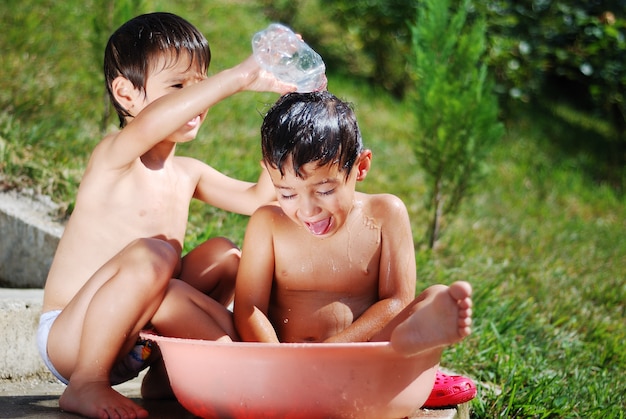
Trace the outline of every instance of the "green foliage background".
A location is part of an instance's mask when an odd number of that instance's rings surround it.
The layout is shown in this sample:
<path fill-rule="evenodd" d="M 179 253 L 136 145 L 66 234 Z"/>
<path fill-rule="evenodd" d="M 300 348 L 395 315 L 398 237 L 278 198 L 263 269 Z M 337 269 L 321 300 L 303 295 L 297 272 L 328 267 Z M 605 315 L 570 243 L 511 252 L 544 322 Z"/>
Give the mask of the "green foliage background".
<path fill-rule="evenodd" d="M 548 417 L 623 418 L 626 392 L 625 310 L 626 292 L 626 198 L 598 169 L 598 159 L 585 146 L 612 131 L 604 119 L 563 102 L 553 105 L 508 103 L 504 121 L 506 133 L 485 161 L 491 169 L 472 198 L 465 203 L 434 250 L 416 247 L 418 287 L 467 279 L 475 286 L 475 328 L 471 337 L 445 351 L 442 366 L 475 378 L 480 393 L 471 404 L 471 417 Z M 107 40 L 95 35 L 94 18 L 108 16 L 98 1 L 4 0 L 0 16 L 2 65 L 0 81 L 0 184 L 4 188 L 18 187 L 48 194 L 68 209 L 90 152 L 101 136 L 101 123 L 105 111 L 103 82 L 95 45 Z M 402 198 L 409 208 L 416 242 L 421 242 L 427 218 L 423 204 L 426 177 L 412 154 L 411 140 L 419 136 L 412 104 L 382 88 L 329 59 L 329 90 L 354 103 L 366 144 L 374 150 L 373 170 L 359 187 L 366 192 L 391 192 Z M 214 106 L 197 140 L 178 149 L 180 153 L 192 155 L 233 176 L 253 180 L 258 173 L 260 115 L 277 97 L 245 92 Z M 142 1 L 142 11 L 167 10 L 183 15 L 206 34 L 214 51 L 210 74 L 235 64 L 250 54 L 250 36 L 274 19 L 278 2 L 213 0 L 184 2 Z M 325 15 L 322 1 L 299 2 L 293 25 L 316 50 L 331 40 L 338 49 L 350 39 L 358 46 L 358 34 Z M 240 244 L 247 219 L 194 203 L 188 230 L 188 246 L 207 236 L 224 235 Z M 372 63 L 371 57 L 352 46 L 349 51 L 358 63 Z M 107 130 L 116 128 L 115 118 L 106 119 Z"/>
<path fill-rule="evenodd" d="M 624 190 L 626 177 L 626 0 L 587 1 L 583 0 L 486 0 L 470 2 L 469 21 L 486 16 L 487 32 L 487 48 L 484 59 L 496 81 L 496 91 L 500 97 L 503 115 L 510 119 L 516 117 L 507 112 L 509 103 L 520 101 L 552 113 L 563 102 L 574 105 L 568 123 L 576 122 L 584 129 L 598 132 L 590 142 L 575 137 L 560 145 L 578 153 L 584 153 L 592 163 L 594 176 Z M 323 56 L 343 72 L 366 79 L 401 98 L 415 86 L 406 76 L 411 39 L 409 25 L 420 1 L 386 0 L 339 0 L 327 1 L 294 0 L 290 2 L 264 1 L 273 16 L 287 20 L 307 33 L 317 41 Z M 458 9 L 464 1 L 452 0 L 453 8 Z M 597 121 L 589 126 L 590 115 Z M 329 14 L 333 18 L 324 20 Z"/>

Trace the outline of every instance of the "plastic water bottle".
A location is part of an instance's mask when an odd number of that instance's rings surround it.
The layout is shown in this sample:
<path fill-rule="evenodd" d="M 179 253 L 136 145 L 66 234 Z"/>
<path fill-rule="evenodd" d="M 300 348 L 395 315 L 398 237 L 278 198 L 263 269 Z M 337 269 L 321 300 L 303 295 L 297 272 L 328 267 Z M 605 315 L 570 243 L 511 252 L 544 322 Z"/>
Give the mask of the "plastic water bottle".
<path fill-rule="evenodd" d="M 325 65 L 320 55 L 303 41 L 288 27 L 274 22 L 264 30 L 256 33 L 252 39 L 253 55 L 262 68 L 274 74 L 278 80 L 297 85 L 297 92 L 308 92 L 322 89 L 326 83 L 325 70 Z"/>

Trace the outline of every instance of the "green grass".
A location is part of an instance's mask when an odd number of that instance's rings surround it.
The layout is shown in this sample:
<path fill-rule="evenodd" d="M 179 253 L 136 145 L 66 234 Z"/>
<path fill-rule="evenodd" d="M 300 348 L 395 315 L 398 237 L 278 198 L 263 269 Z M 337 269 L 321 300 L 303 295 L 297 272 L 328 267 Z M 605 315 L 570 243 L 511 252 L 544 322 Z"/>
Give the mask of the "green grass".
<path fill-rule="evenodd" d="M 562 145 L 575 138 L 577 144 L 597 143 L 603 134 L 602 121 L 584 120 L 585 127 L 574 126 L 578 116 L 564 107 L 538 114 L 522 108 L 511 114 L 507 133 L 491 156 L 491 173 L 472 198 L 464 202 L 459 215 L 446 219 L 444 234 L 435 250 L 427 250 L 422 244 L 427 222 L 422 199 L 426 189 L 409 145 L 415 134 L 410 107 L 357 80 L 337 76 L 331 67 L 329 71 L 329 90 L 354 103 L 366 143 L 374 151 L 373 170 L 359 187 L 366 192 L 394 192 L 406 202 L 412 217 L 418 264 L 418 288 L 467 278 L 475 288 L 475 328 L 472 337 L 444 352 L 443 366 L 473 377 L 479 385 L 478 397 L 471 403 L 472 417 L 559 417 L 623 418 L 626 392 L 625 308 L 626 294 L 626 204 L 624 194 L 598 180 L 597 163 L 587 146 L 572 151 Z M 29 188 L 50 195 L 65 208 L 70 207 L 90 150 L 101 137 L 100 124 L 104 110 L 99 58 L 92 46 L 93 20 L 99 7 L 91 2 L 7 1 L 0 19 L 3 68 L 0 83 L 0 186 Z M 179 147 L 179 154 L 192 155 L 233 176 L 251 180 L 258 175 L 260 115 L 276 97 L 272 95 L 244 92 L 213 107 L 197 140 Z M 210 73 L 233 65 L 250 53 L 249 36 L 268 23 L 258 2 L 224 1 L 187 2 L 169 7 L 171 2 L 144 2 L 146 10 L 171 10 L 189 19 L 207 35 L 214 53 Z M 241 244 L 247 219 L 193 203 L 189 224 L 187 247 L 209 236 L 224 235 Z M 114 130 L 116 121 L 110 117 L 108 127 Z"/>
<path fill-rule="evenodd" d="M 626 296 L 624 273 L 626 265 L 625 214 L 623 198 L 618 199 L 609 188 L 596 185 L 588 180 L 564 158 L 555 160 L 536 145 L 535 139 L 510 135 L 494 156 L 496 170 L 484 190 L 448 229 L 444 247 L 419 266 L 427 268 L 423 276 L 446 281 L 468 277 L 476 287 L 475 333 L 464 344 L 445 353 L 450 365 L 458 365 L 482 382 L 492 384 L 503 392 L 499 397 L 486 388 L 473 406 L 476 417 L 492 417 L 496 414 L 511 417 L 623 417 L 625 386 L 622 376 L 626 362 L 626 352 L 622 346 L 626 339 L 624 300 Z"/>

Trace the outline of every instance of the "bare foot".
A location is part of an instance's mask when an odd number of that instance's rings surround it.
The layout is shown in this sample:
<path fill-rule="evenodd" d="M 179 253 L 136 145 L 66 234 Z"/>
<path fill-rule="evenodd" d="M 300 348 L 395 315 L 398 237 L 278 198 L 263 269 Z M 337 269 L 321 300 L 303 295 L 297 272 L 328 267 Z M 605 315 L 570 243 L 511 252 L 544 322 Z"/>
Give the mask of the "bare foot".
<path fill-rule="evenodd" d="M 458 281 L 447 287 L 442 285 L 430 287 L 424 294 L 423 298 L 416 301 L 408 318 L 401 323 L 393 330 L 390 341 L 393 348 L 404 355 L 409 355 L 443 346 L 447 346 L 460 341 L 471 333 L 472 300 L 471 296 L 472 292 L 471 285 L 463 281 Z"/>
<path fill-rule="evenodd" d="M 92 418 L 113 419 L 125 419 L 148 418 L 148 412 L 131 400 L 122 395 L 113 389 L 108 382 L 89 382 L 79 386 L 71 381 L 59 399 L 59 405 L 61 410 L 75 413 Z"/>
<path fill-rule="evenodd" d="M 141 389 L 141 394 L 143 399 L 175 399 L 175 396 L 171 387 L 167 373 L 162 358 L 151 365 L 142 382 Z"/>

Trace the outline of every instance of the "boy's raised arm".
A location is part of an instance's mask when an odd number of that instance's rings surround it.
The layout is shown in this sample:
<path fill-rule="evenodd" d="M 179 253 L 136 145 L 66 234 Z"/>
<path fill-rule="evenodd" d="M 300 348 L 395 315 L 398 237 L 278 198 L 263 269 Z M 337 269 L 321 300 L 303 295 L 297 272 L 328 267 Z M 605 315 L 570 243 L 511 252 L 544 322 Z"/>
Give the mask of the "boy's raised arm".
<path fill-rule="evenodd" d="M 115 166 L 122 167 L 129 164 L 165 139 L 195 117 L 204 113 L 212 106 L 231 95 L 241 91 L 266 91 L 282 94 L 295 90 L 295 86 L 281 82 L 270 73 L 260 68 L 254 57 L 250 56 L 246 60 L 234 67 L 222 71 L 212 76 L 163 96 L 150 103 L 137 114 L 117 135 L 111 137 L 108 146 L 109 161 Z M 136 95 L 136 101 L 145 99 L 144 92 L 135 92 L 126 93 Z"/>
<path fill-rule="evenodd" d="M 275 189 L 267 172 L 263 166 L 257 183 L 246 182 L 229 177 L 199 161 L 193 161 L 189 163 L 198 165 L 199 177 L 194 197 L 208 204 L 226 211 L 247 215 L 251 215 L 258 208 L 276 199 Z"/>

